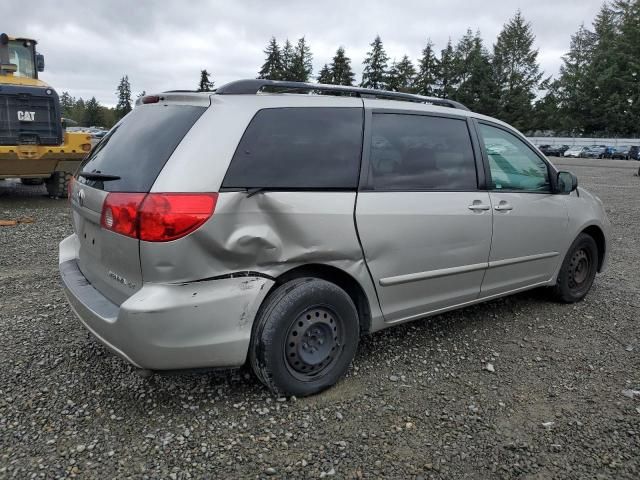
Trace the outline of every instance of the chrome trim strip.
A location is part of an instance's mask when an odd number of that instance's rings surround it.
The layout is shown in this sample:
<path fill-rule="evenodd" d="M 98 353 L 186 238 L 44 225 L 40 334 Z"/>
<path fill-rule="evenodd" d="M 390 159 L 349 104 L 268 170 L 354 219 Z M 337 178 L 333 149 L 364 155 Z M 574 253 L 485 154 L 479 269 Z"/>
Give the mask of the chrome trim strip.
<path fill-rule="evenodd" d="M 515 264 L 550 258 L 558 256 L 560 252 L 550 252 L 546 253 L 532 255 L 501 260 L 490 261 L 487 268 L 495 268 Z"/>
<path fill-rule="evenodd" d="M 485 269 L 488 267 L 488 263 L 478 263 L 480 264 L 475 264 L 429 271 L 424 272 L 420 272 L 379 279 L 379 284 L 382 286 L 390 286 L 413 282 L 423 280 L 471 272 Z"/>

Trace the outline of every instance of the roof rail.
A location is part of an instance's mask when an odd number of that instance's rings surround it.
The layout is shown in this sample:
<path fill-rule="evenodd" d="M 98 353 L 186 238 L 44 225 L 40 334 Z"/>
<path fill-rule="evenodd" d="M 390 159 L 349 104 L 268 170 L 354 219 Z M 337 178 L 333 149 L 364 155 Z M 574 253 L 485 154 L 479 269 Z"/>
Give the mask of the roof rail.
<path fill-rule="evenodd" d="M 246 79 L 230 82 L 216 89 L 214 93 L 220 95 L 256 94 L 265 88 L 296 92 L 305 91 L 311 92 L 315 91 L 341 93 L 348 94 L 359 97 L 369 97 L 396 100 L 402 100 L 436 105 L 465 110 L 470 110 L 461 103 L 452 100 L 406 93 L 338 85 L 317 84 L 300 82 L 268 80 L 269 79 Z"/>

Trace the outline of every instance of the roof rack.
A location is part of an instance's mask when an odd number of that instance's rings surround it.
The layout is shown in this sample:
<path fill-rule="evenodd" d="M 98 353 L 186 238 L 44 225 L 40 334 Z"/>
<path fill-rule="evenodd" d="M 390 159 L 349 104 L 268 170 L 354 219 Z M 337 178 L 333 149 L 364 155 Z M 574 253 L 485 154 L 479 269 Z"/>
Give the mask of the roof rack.
<path fill-rule="evenodd" d="M 424 103 L 464 110 L 470 110 L 461 103 L 452 100 L 406 93 L 347 86 L 320 84 L 286 81 L 279 81 L 264 79 L 246 79 L 230 82 L 216 89 L 215 93 L 219 95 L 227 95 L 256 94 L 265 88 L 296 92 L 304 91 L 311 92 L 315 91 L 341 93 L 348 94 L 359 97 L 368 97 L 385 99 L 410 101 L 420 103 Z"/>

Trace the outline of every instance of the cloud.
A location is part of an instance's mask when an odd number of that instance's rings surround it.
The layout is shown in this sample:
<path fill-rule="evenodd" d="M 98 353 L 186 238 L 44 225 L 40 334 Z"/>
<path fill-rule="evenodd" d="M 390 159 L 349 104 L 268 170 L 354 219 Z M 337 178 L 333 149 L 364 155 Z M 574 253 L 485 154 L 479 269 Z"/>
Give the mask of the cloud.
<path fill-rule="evenodd" d="M 312 48 L 315 73 L 330 60 L 338 46 L 344 46 L 358 76 L 361 72 L 361 63 L 373 38 L 379 33 L 390 57 L 398 59 L 406 53 L 415 61 L 429 37 L 440 50 L 450 38 L 455 42 L 470 28 L 481 32 L 487 47 L 491 47 L 505 22 L 519 9 L 532 24 L 542 68 L 547 75 L 555 75 L 561 64 L 561 56 L 568 50 L 570 37 L 582 23 L 590 24 L 601 4 L 593 0 L 539 0 L 525 3 L 520 0 L 486 0 L 478 3 L 465 0 L 408 0 L 404 2 L 328 0 L 318 3 L 284 0 L 269 2 L 255 0 L 203 2 L 188 0 L 178 2 L 139 0 L 111 0 L 107 2 L 90 2 L 77 0 L 31 1 L 28 10 L 20 0 L 4 0 L 2 17 L 4 28 L 12 28 L 7 33 L 36 38 L 40 52 L 45 54 L 47 67 L 41 77 L 59 91 L 68 90 L 73 96 L 87 98 L 94 96 L 102 103 L 112 105 L 116 102 L 115 90 L 121 75 L 128 74 L 134 92 L 195 88 L 199 79 L 199 71 L 204 68 L 211 72 L 217 86 L 238 78 L 254 78 L 264 60 L 263 50 L 272 34 L 282 43 L 286 37 L 293 41 L 304 35 Z"/>

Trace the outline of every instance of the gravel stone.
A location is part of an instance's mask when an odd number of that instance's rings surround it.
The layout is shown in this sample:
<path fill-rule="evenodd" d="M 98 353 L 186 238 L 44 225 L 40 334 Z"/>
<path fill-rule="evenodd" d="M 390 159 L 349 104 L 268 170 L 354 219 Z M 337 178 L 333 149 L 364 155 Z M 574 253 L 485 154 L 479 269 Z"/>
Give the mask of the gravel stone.
<path fill-rule="evenodd" d="M 315 397 L 280 401 L 270 396 L 247 369 L 213 372 L 185 372 L 141 378 L 134 369 L 91 337 L 72 313 L 59 286 L 57 267 L 58 242 L 72 232 L 68 201 L 48 199 L 44 188 L 0 180 L 0 219 L 32 218 L 34 222 L 0 227 L 0 478 L 141 478 L 317 478 L 333 474 L 333 478 L 495 478 L 499 479 L 552 478 L 640 479 L 640 401 L 621 392 L 640 390 L 639 326 L 640 293 L 640 181 L 637 161 L 560 160 L 562 166 L 578 175 L 580 184 L 603 200 L 613 226 L 609 271 L 598 276 L 590 294 L 581 302 L 570 306 L 549 301 L 545 290 L 536 290 L 399 326 L 362 338 L 352 371 L 334 387 Z M 500 375 L 483 371 L 488 362 L 496 366 Z"/>

